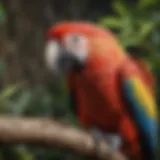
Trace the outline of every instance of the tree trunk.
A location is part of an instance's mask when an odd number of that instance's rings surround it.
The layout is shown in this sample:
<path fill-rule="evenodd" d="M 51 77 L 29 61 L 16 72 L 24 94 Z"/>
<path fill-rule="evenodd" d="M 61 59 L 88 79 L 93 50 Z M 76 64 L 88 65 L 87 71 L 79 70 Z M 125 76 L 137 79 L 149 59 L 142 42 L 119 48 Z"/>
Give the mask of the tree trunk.
<path fill-rule="evenodd" d="M 25 0 L 2 0 L 6 9 L 7 15 L 7 20 L 5 24 L 3 24 L 1 32 L 2 35 L 0 39 L 0 59 L 3 59 L 7 64 L 7 72 L 4 78 L 3 84 L 16 83 L 20 81 L 24 81 L 28 83 L 33 85 L 38 84 L 42 84 L 47 83 L 51 76 L 48 74 L 43 61 L 43 54 L 44 38 L 46 30 L 49 26 L 53 25 L 56 21 L 61 20 L 75 20 L 90 19 L 94 20 L 105 13 L 108 13 L 109 9 L 109 5 L 108 5 L 110 1 L 99 3 L 98 4 L 90 0 L 77 0 L 79 1 L 71 0 L 66 1 L 64 0 L 34 0 L 29 2 Z"/>

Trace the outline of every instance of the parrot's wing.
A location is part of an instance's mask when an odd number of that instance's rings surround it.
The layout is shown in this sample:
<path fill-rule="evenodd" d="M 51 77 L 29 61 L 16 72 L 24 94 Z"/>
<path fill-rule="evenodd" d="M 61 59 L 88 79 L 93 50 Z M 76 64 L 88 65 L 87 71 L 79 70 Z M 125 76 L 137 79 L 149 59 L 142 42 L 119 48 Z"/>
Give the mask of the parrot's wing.
<path fill-rule="evenodd" d="M 140 71 L 143 77 L 146 82 L 150 87 L 152 92 L 153 92 L 155 85 L 155 81 L 154 76 L 150 70 L 148 64 L 147 66 L 147 62 L 146 64 L 142 59 L 134 59 L 133 57 L 133 61 L 136 65 Z"/>
<path fill-rule="evenodd" d="M 141 135 L 141 139 L 143 147 L 147 152 L 154 153 L 157 141 L 157 118 L 156 114 L 157 114 L 156 110 L 157 106 L 156 107 L 155 101 L 153 97 L 150 93 L 147 87 L 138 75 L 129 74 L 127 77 L 127 75 L 123 76 L 122 83 L 122 87 L 124 96 L 126 101 L 128 105 L 127 108 L 131 114 L 135 122 L 135 123 L 139 130 Z"/>

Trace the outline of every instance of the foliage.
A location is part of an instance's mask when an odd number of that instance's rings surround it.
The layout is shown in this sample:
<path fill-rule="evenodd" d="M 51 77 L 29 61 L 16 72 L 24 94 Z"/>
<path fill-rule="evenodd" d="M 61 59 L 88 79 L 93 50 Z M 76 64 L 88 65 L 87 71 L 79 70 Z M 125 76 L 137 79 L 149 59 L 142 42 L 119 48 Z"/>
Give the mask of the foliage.
<path fill-rule="evenodd" d="M 4 22 L 6 18 L 6 15 L 4 7 L 2 2 L 1 1 L 1 0 L 0 1 L 0 23 Z"/>
<path fill-rule="evenodd" d="M 160 44 L 160 17 L 160 12 L 157 7 L 160 3 L 158 0 L 140 0 L 136 3 L 132 1 L 122 0 L 113 0 L 112 6 L 113 14 L 105 16 L 100 18 L 98 22 L 102 26 L 111 28 L 117 35 L 122 45 L 126 48 L 137 48 L 141 51 L 144 52 L 143 56 L 151 65 L 153 70 L 156 74 L 158 79 L 160 80 Z M 70 111 L 68 102 L 67 91 L 64 86 L 64 82 L 60 80 L 55 81 L 45 86 L 35 86 L 31 88 L 26 88 L 24 84 L 11 85 L 6 88 L 0 91 L 0 113 L 12 114 L 22 116 L 44 116 L 64 119 L 70 123 L 77 125 L 76 120 L 74 116 Z M 46 149 L 42 147 L 37 146 L 23 145 L 18 145 L 10 147 L 6 146 L 0 149 L 0 160 L 7 160 L 11 159 L 20 160 L 32 160 L 39 159 L 37 160 L 64 159 L 74 160 L 83 159 L 80 157 L 78 157 L 69 151 L 62 151 L 58 149 Z M 4 76 L 6 67 L 4 63 L 0 62 L 0 79 Z M 158 87 L 158 95 L 160 95 L 160 90 Z M 160 97 L 157 98 L 160 100 Z"/>
<path fill-rule="evenodd" d="M 155 34 L 159 30 L 157 29 L 160 25 L 160 19 L 158 18 L 157 18 L 160 14 L 159 10 L 153 10 L 157 4 L 156 1 L 149 1 L 141 0 L 137 3 L 132 3 L 134 4 L 127 3 L 121 0 L 117 1 L 115 0 L 112 5 L 115 13 L 115 15 L 102 17 L 99 23 L 104 27 L 108 27 L 112 29 L 117 32 L 118 32 L 118 37 L 122 45 L 126 47 L 140 47 L 153 54 L 156 53 L 156 50 L 158 46 L 159 38 L 160 37 Z"/>

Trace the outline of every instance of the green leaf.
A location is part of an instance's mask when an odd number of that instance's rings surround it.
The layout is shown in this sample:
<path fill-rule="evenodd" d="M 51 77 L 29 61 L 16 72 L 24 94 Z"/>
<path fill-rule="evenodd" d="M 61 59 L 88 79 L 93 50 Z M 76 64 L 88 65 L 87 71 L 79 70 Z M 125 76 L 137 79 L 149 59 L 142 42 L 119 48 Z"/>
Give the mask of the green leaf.
<path fill-rule="evenodd" d="M 116 28 L 120 28 L 122 26 L 121 23 L 121 19 L 120 18 L 112 17 L 105 17 L 107 18 L 102 18 L 99 22 L 100 25 L 104 27 Z"/>
<path fill-rule="evenodd" d="M 18 147 L 15 147 L 12 149 L 15 154 L 16 159 L 21 160 L 34 160 L 35 159 L 33 154 L 26 149 L 23 145 L 19 145 Z"/>
<path fill-rule="evenodd" d="M 33 95 L 32 96 L 31 92 L 27 91 L 23 91 L 19 97 L 18 96 L 18 100 L 13 103 L 12 101 L 12 104 L 11 109 L 10 109 L 12 113 L 12 114 L 17 115 L 22 115 L 24 113 L 28 106 L 30 102 Z"/>
<path fill-rule="evenodd" d="M 149 23 L 145 23 L 142 25 L 139 33 L 140 33 L 139 37 L 141 38 L 141 41 L 145 40 L 146 37 L 147 39 L 147 37 L 153 30 L 155 26 L 155 23 L 147 22 Z"/>
<path fill-rule="evenodd" d="M 5 9 L 2 2 L 0 0 L 0 22 L 3 22 L 6 18 L 6 14 Z"/>
<path fill-rule="evenodd" d="M 129 12 L 126 4 L 123 2 L 119 0 L 120 1 L 114 1 L 113 4 L 113 8 L 116 13 L 121 17 L 128 15 Z"/>
<path fill-rule="evenodd" d="M 14 95 L 19 89 L 19 85 L 13 85 L 12 87 L 12 85 L 8 87 L 3 90 L 0 94 L 0 101 L 3 100 L 7 99 Z"/>
<path fill-rule="evenodd" d="M 142 9 L 144 10 L 145 9 L 155 4 L 157 4 L 155 3 L 159 1 L 156 0 L 139 0 L 139 2 L 137 6 Z"/>
<path fill-rule="evenodd" d="M 133 46 L 131 47 L 136 46 L 138 45 L 138 42 L 136 38 L 134 37 L 132 37 L 132 38 L 128 36 L 128 37 L 125 38 L 127 39 L 122 38 L 121 37 L 123 46 L 128 47 L 130 47 Z"/>

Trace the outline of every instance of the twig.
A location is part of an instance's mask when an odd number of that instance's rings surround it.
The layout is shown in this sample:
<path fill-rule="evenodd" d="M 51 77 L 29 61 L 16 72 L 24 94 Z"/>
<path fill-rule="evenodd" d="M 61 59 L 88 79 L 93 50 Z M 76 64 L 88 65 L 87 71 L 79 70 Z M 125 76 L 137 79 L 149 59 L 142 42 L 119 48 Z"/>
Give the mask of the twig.
<path fill-rule="evenodd" d="M 55 147 L 66 148 L 70 149 L 79 154 L 87 156 L 96 157 L 99 159 L 106 160 L 106 159 L 113 160 L 125 160 L 125 158 L 122 154 L 117 151 L 114 153 L 110 152 L 109 147 L 104 141 L 101 142 L 100 147 L 99 153 L 96 153 L 95 148 L 95 144 L 90 134 L 81 130 L 79 130 L 75 128 L 50 119 L 44 118 L 29 118 L 11 117 L 1 116 L 0 119 L 0 143 L 5 144 L 31 143 L 35 144 L 39 144 L 51 147 Z"/>

